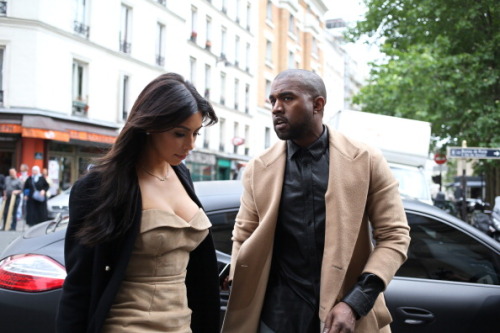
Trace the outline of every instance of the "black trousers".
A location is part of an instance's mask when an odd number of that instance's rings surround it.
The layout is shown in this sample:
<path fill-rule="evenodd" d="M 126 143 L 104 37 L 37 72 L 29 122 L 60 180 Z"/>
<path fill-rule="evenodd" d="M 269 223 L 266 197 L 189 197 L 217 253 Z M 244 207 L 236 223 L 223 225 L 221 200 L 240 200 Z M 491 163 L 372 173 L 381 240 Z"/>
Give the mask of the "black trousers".
<path fill-rule="evenodd" d="M 17 225 L 17 212 L 19 205 L 20 199 L 20 195 L 16 195 L 15 197 L 14 195 L 15 200 L 14 205 L 12 211 L 12 215 L 11 226 L 10 230 L 15 230 Z M 8 224 L 6 224 L 9 211 L 9 207 L 13 196 L 11 194 L 10 196 L 6 196 L 6 201 L 4 206 L 3 219 L 3 227 L 1 228 L 6 228 Z"/>

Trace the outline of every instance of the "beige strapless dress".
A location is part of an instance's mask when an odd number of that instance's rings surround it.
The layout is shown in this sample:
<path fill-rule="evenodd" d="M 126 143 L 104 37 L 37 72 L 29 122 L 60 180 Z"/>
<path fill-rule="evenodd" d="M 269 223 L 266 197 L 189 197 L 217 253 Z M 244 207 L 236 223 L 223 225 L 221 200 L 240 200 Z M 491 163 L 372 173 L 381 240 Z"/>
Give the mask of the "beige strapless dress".
<path fill-rule="evenodd" d="M 113 333 L 171 332 L 182 333 L 190 332 L 191 311 L 188 307 L 185 282 L 186 272 L 190 252 L 198 246 L 206 236 L 211 223 L 201 207 L 190 221 L 186 221 L 174 214 L 161 210 L 143 210 L 140 231 L 124 279 L 106 320 L 102 332 Z"/>

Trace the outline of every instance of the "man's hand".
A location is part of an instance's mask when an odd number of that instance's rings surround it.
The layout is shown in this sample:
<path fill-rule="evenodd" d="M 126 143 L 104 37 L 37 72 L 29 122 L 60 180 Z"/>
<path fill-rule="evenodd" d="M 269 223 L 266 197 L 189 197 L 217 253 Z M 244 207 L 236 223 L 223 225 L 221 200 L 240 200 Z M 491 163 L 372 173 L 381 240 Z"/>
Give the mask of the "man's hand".
<path fill-rule="evenodd" d="M 354 312 L 350 306 L 344 302 L 340 302 L 333 307 L 328 314 L 326 318 L 325 325 L 323 333 L 350 333 L 354 332 L 355 326 L 356 317 Z"/>

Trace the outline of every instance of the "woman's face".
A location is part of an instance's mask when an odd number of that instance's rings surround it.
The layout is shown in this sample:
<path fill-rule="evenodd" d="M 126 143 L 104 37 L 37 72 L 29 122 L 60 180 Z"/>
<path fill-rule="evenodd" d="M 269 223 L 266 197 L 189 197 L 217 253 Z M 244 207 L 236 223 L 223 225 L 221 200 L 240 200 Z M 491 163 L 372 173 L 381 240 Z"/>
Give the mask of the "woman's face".
<path fill-rule="evenodd" d="M 191 116 L 185 121 L 179 125 L 165 132 L 154 133 L 150 133 L 148 143 L 149 153 L 153 154 L 153 157 L 161 161 L 165 161 L 172 165 L 178 165 L 187 157 L 189 153 L 195 146 L 195 141 L 202 126 L 202 116 L 199 111 Z"/>

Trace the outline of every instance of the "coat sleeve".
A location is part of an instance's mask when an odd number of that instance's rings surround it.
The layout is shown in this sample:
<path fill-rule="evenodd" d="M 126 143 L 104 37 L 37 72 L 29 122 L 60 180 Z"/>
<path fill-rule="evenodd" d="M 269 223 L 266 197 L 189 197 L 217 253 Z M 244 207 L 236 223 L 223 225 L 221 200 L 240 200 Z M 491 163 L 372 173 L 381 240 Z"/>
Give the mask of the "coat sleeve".
<path fill-rule="evenodd" d="M 367 211 L 369 220 L 373 228 L 373 237 L 375 242 L 375 246 L 365 266 L 364 273 L 372 273 L 381 278 L 386 287 L 407 257 L 407 251 L 410 241 L 409 232 L 409 228 L 398 187 L 398 183 L 381 153 L 377 152 L 371 156 L 370 187 L 367 200 Z"/>
<path fill-rule="evenodd" d="M 70 194 L 69 207 L 69 211 L 70 219 L 66 234 L 65 243 L 65 263 L 67 274 L 63 287 L 63 290 L 58 309 L 56 325 L 57 332 L 62 333 L 70 332 L 75 333 L 87 331 L 91 290 L 93 248 L 82 245 L 74 235 L 80 228 L 83 222 L 83 218 L 85 211 L 89 206 L 85 205 L 85 192 L 83 184 L 78 180 L 73 186 Z"/>
<path fill-rule="evenodd" d="M 243 185 L 243 193 L 240 200 L 240 207 L 235 220 L 235 223 L 232 234 L 232 241 L 233 241 L 231 257 L 231 267 L 229 277 L 230 281 L 233 279 L 235 263 L 241 246 L 253 233 L 259 224 L 259 218 L 255 204 L 252 182 L 253 181 L 254 165 L 255 161 L 251 161 L 247 166 L 243 175 L 242 183 Z"/>

